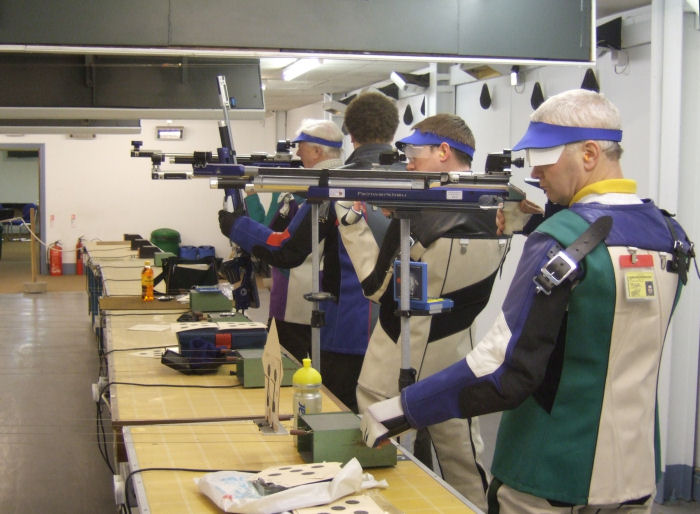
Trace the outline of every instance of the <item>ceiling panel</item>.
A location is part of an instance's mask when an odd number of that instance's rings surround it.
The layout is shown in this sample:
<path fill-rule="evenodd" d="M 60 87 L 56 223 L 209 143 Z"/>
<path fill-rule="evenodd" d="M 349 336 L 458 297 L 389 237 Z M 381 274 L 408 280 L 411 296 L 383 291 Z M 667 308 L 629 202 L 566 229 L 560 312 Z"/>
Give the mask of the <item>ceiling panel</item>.
<path fill-rule="evenodd" d="M 332 59 L 328 61 L 322 66 L 290 82 L 281 81 L 281 69 L 293 61 L 288 58 L 263 58 L 261 62 L 261 75 L 266 84 L 265 97 L 266 109 L 270 111 L 283 111 L 321 101 L 324 93 L 343 94 L 388 79 L 391 71 L 411 72 L 426 67 L 426 62 L 347 60 Z M 601 18 L 651 4 L 651 0 L 596 0 L 597 17 Z"/>

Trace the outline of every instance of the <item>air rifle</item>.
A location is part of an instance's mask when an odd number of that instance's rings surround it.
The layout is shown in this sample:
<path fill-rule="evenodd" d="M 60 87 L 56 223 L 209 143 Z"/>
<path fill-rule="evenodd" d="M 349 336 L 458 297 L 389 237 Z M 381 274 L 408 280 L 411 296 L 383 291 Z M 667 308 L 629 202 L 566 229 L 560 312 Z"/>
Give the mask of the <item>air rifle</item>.
<path fill-rule="evenodd" d="M 306 196 L 308 200 L 318 202 L 326 199 L 339 200 L 364 201 L 378 206 L 397 209 L 437 209 L 444 210 L 497 207 L 504 201 L 519 201 L 525 198 L 524 192 L 510 183 L 510 168 L 491 169 L 485 173 L 463 172 L 431 172 L 395 171 L 378 168 L 366 170 L 346 169 L 300 169 L 296 170 L 243 166 L 238 168 L 218 167 L 215 174 L 210 177 L 210 187 L 217 189 L 239 188 L 258 192 L 275 191 L 288 191 Z M 496 154 L 502 162 L 512 163 L 509 149 L 502 154 Z"/>
<path fill-rule="evenodd" d="M 488 154 L 485 173 L 463 172 L 430 172 L 398 171 L 379 166 L 368 170 L 344 169 L 295 169 L 210 162 L 205 159 L 192 164 L 192 172 L 186 178 L 209 178 L 212 189 L 244 189 L 259 192 L 286 191 L 305 195 L 311 204 L 313 257 L 312 272 L 313 292 L 306 298 L 314 302 L 314 314 L 319 312 L 319 302 L 323 299 L 318 282 L 319 259 L 318 240 L 318 204 L 325 200 L 360 200 L 382 207 L 393 208 L 401 221 L 401 283 L 408 283 L 410 222 L 406 214 L 419 209 L 434 210 L 461 210 L 498 208 L 505 202 L 519 202 L 525 198 L 524 191 L 510 183 L 511 166 L 523 167 L 523 158 L 512 159 L 510 150 L 504 150 L 501 154 Z M 402 388 L 415 380 L 415 370 L 410 369 L 410 329 L 409 325 L 410 305 L 408 291 L 402 288 L 400 301 L 402 354 L 399 387 Z M 312 358 L 316 364 L 320 364 L 320 344 L 318 328 L 312 329 Z"/>
<path fill-rule="evenodd" d="M 510 183 L 511 166 L 523 167 L 523 158 L 512 159 L 510 150 L 487 156 L 485 173 L 457 171 L 453 172 L 432 172 L 398 171 L 380 166 L 370 169 L 318 169 L 294 168 L 279 150 L 284 148 L 285 142 L 278 143 L 278 153 L 273 159 L 260 155 L 238 157 L 238 164 L 221 162 L 209 152 L 195 152 L 189 156 L 171 155 L 171 162 L 192 164 L 192 170 L 188 172 L 169 172 L 160 170 L 160 165 L 168 155 L 155 151 L 140 150 L 140 142 L 134 141 L 131 155 L 135 157 L 152 157 L 152 178 L 209 178 L 211 189 L 238 189 L 265 192 L 283 191 L 296 193 L 307 197 L 310 201 L 335 200 L 360 200 L 383 207 L 399 209 L 420 209 L 461 210 L 475 208 L 493 208 L 505 201 L 519 201 L 525 198 L 524 191 Z"/>

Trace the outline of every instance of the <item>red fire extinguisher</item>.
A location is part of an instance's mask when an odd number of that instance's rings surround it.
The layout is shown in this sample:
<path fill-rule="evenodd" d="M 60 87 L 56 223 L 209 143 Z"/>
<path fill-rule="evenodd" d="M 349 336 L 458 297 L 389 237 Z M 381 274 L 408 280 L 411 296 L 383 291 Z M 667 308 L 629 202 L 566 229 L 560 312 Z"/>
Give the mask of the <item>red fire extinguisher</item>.
<path fill-rule="evenodd" d="M 49 245 L 48 249 L 49 253 L 49 271 L 51 276 L 58 276 L 62 275 L 62 247 L 59 240 Z"/>
<path fill-rule="evenodd" d="M 82 237 L 80 237 L 77 242 L 76 247 L 76 275 L 83 275 L 83 267 L 82 252 L 83 244 Z"/>

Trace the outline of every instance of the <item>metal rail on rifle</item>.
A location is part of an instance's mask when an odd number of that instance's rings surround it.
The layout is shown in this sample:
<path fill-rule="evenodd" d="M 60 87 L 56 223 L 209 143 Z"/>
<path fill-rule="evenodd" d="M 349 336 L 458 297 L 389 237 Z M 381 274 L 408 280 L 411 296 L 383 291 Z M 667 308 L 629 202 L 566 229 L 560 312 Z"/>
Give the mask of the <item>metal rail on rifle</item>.
<path fill-rule="evenodd" d="M 434 208 L 447 209 L 490 208 L 496 207 L 504 201 L 519 201 L 525 198 L 525 192 L 511 184 L 509 172 L 476 173 L 472 172 L 445 172 L 439 173 L 407 171 L 331 169 L 326 170 L 308 169 L 295 170 L 244 166 L 236 170 L 229 167 L 219 170 L 219 174 L 210 177 L 210 187 L 216 189 L 228 189 L 237 188 L 261 192 L 270 191 L 286 191 L 304 194 L 310 201 L 333 200 L 358 200 L 384 207 L 397 208 Z"/>
<path fill-rule="evenodd" d="M 132 157 L 150 157 L 152 161 L 152 178 L 209 178 L 211 189 L 238 189 L 261 192 L 281 191 L 302 194 L 312 201 L 328 199 L 343 200 L 358 200 L 389 208 L 435 208 L 446 209 L 493 208 L 505 201 L 519 201 L 525 198 L 525 192 L 510 183 L 511 166 L 523 166 L 522 159 L 511 159 L 510 150 L 488 155 L 485 173 L 469 172 L 431 172 L 399 171 L 380 166 L 368 170 L 345 169 L 315 169 L 297 168 L 284 152 L 289 149 L 289 142 L 279 142 L 277 155 L 271 158 L 265 155 L 238 156 L 238 164 L 220 162 L 209 152 L 197 152 L 187 155 L 166 154 L 155 151 L 140 150 L 140 142 L 136 141 L 131 153 Z M 167 158 L 177 164 L 191 164 L 191 171 L 176 172 L 160 171 L 160 165 Z"/>
<path fill-rule="evenodd" d="M 159 150 L 152 150 L 142 149 L 142 141 L 132 141 L 131 157 L 149 158 L 151 162 L 151 178 L 155 180 L 206 178 L 223 173 L 231 164 L 219 158 L 218 152 L 206 151 L 196 151 L 188 154 L 174 153 L 166 153 Z M 263 152 L 246 155 L 236 155 L 237 165 L 272 167 L 301 168 L 301 160 L 292 158 L 290 147 L 295 145 L 288 140 L 282 140 L 277 142 L 277 151 L 273 156 Z M 162 164 L 189 165 L 191 169 L 178 169 L 166 170 L 162 169 Z"/>

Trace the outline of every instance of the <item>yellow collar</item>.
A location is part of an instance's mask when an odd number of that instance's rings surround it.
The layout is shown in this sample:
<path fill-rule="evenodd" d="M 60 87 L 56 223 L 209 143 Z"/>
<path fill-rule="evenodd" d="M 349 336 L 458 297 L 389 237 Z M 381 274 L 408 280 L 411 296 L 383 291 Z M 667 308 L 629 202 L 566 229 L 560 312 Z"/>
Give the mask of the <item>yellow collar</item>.
<path fill-rule="evenodd" d="M 635 180 L 629 179 L 609 179 L 593 183 L 586 186 L 577 192 L 574 196 L 569 205 L 569 207 L 585 196 L 592 194 L 619 193 L 635 194 L 637 189 Z"/>

